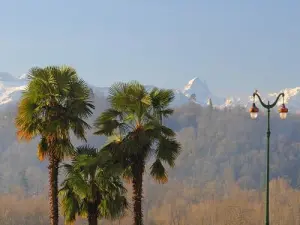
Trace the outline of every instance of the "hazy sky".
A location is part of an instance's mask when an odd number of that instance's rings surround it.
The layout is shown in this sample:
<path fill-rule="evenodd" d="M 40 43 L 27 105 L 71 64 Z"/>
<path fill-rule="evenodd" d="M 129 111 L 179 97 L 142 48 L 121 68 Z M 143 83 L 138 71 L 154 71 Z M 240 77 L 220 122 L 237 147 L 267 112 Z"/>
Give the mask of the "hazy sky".
<path fill-rule="evenodd" d="M 146 84 L 168 87 L 180 88 L 189 80 L 196 76 L 206 81 L 213 92 L 220 95 L 252 93 L 254 88 L 264 91 L 272 91 L 287 87 L 300 86 L 300 0 L 203 0 L 94 0 L 0 0 L 1 5 L 0 20 L 0 71 L 9 72 L 16 76 L 25 73 L 32 66 L 44 66 L 50 64 L 68 64 L 74 66 L 87 81 L 98 86 L 107 86 L 116 81 L 138 80 Z"/>

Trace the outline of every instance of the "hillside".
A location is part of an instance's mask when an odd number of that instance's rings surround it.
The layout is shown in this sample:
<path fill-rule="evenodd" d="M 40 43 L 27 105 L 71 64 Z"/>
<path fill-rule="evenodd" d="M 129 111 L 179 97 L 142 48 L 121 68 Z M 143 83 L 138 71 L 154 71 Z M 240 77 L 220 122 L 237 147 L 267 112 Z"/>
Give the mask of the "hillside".
<path fill-rule="evenodd" d="M 179 139 L 183 146 L 183 151 L 178 160 L 177 167 L 170 173 L 178 179 L 187 180 L 191 178 L 200 184 L 208 181 L 215 180 L 225 175 L 223 171 L 231 171 L 233 177 L 243 188 L 262 188 L 265 171 L 266 135 L 266 118 L 262 115 L 255 121 L 251 120 L 247 112 L 241 108 L 236 108 L 229 110 L 213 110 L 212 112 L 207 108 L 203 108 L 195 104 L 191 104 L 177 109 L 174 116 L 167 122 L 177 130 Z M 284 177 L 289 179 L 294 187 L 300 185 L 298 177 L 299 177 L 300 141 L 300 118 L 295 115 L 289 115 L 288 119 L 284 121 L 279 119 L 279 116 L 274 112 L 271 121 L 271 178 Z"/>
<path fill-rule="evenodd" d="M 244 188 L 261 188 L 265 170 L 265 155 L 266 141 L 265 137 L 266 123 L 266 118 L 261 115 L 256 121 L 251 120 L 243 108 L 236 108 L 229 110 L 211 110 L 196 104 L 191 103 L 176 109 L 174 115 L 165 122 L 178 133 L 178 138 L 182 144 L 183 150 L 177 161 L 177 166 L 170 173 L 170 179 L 183 180 L 188 183 L 193 182 L 202 185 L 223 176 L 224 171 L 231 171 L 234 180 Z M 22 185 L 24 177 L 29 180 L 30 193 L 40 192 L 46 183 L 46 162 L 39 162 L 36 158 L 36 141 L 28 143 L 19 143 L 16 139 L 13 121 L 16 109 L 12 106 L 0 114 L 0 126 L 1 141 L 0 150 L 0 190 L 5 193 L 10 187 Z M 300 185 L 299 175 L 300 171 L 300 166 L 298 162 L 300 158 L 300 121 L 298 117 L 289 115 L 288 119 L 283 121 L 273 112 L 271 143 L 271 178 L 284 177 L 289 178 L 293 187 Z M 91 125 L 96 117 L 106 106 L 105 98 L 96 97 L 96 110 L 94 116 L 89 120 Z M 88 132 L 88 144 L 99 147 L 105 142 L 104 138 L 92 135 L 92 131 Z M 81 143 L 74 140 L 77 146 Z"/>

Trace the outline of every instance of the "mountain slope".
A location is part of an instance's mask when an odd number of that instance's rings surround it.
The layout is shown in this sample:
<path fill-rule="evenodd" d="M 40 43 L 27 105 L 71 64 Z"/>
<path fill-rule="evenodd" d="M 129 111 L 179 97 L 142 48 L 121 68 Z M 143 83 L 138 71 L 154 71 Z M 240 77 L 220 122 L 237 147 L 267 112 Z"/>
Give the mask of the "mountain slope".
<path fill-rule="evenodd" d="M 248 113 L 236 107 L 231 110 L 211 110 L 196 104 L 189 104 L 175 109 L 174 115 L 166 120 L 166 125 L 175 130 L 179 141 L 182 145 L 182 152 L 176 162 L 176 167 L 169 172 L 169 180 L 176 179 L 188 184 L 193 180 L 201 185 L 209 181 L 218 180 L 226 169 L 232 170 L 232 176 L 242 187 L 260 188 L 265 167 L 265 150 L 266 116 L 261 116 L 255 121 L 251 120 Z M 3 110 L 0 114 L 0 191 L 7 191 L 9 186 L 21 185 L 20 172 L 25 171 L 31 181 L 31 191 L 42 190 L 47 181 L 47 162 L 39 162 L 36 157 L 36 147 L 38 140 L 27 143 L 20 143 L 16 140 L 14 123 L 15 107 L 10 110 Z M 271 178 L 288 176 L 293 186 L 300 186 L 300 166 L 299 162 L 300 156 L 300 135 L 300 122 L 299 117 L 291 116 L 285 121 L 280 120 L 276 115 L 272 119 L 271 156 Z M 96 112 L 87 122 L 92 125 L 94 121 L 107 106 L 105 99 L 95 98 Z M 88 145 L 99 147 L 105 143 L 105 138 L 93 135 L 93 129 L 87 132 Z M 72 138 L 72 142 L 77 146 L 84 143 Z"/>

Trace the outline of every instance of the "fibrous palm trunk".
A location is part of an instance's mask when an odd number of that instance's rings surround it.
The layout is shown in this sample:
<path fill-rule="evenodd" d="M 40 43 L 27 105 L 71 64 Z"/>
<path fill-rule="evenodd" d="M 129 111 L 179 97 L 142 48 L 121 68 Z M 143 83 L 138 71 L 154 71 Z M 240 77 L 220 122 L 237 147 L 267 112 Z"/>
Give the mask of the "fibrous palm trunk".
<path fill-rule="evenodd" d="M 91 225 L 98 225 L 98 220 L 97 215 L 93 214 L 89 214 L 88 217 L 88 224 Z"/>
<path fill-rule="evenodd" d="M 49 158 L 49 165 L 48 169 L 49 173 L 49 195 L 50 215 L 50 225 L 58 225 L 59 219 L 58 199 L 58 174 L 59 160 L 58 160 L 53 156 L 50 155 Z"/>
<path fill-rule="evenodd" d="M 89 203 L 88 206 L 88 224 L 91 225 L 98 225 L 98 217 L 97 213 L 98 209 L 97 208 L 97 204 L 93 203 Z"/>
<path fill-rule="evenodd" d="M 133 187 L 133 191 L 134 217 L 134 225 L 143 225 L 143 213 L 142 208 L 143 188 L 143 175 L 145 167 L 145 164 L 143 160 L 136 159 L 132 169 L 133 175 L 132 183 Z"/>

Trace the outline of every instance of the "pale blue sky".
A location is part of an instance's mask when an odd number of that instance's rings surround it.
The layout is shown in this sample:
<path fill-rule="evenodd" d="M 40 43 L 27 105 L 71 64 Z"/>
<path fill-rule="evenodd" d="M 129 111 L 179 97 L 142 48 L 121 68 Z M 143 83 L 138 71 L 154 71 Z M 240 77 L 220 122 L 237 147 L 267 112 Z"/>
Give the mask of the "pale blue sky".
<path fill-rule="evenodd" d="M 116 81 L 138 80 L 146 84 L 177 88 L 181 87 L 190 79 L 196 76 L 206 81 L 213 92 L 218 95 L 245 94 L 256 88 L 263 91 L 271 91 L 287 87 L 300 86 L 300 0 L 205 0 L 106 0 L 0 0 L 1 5 L 0 20 L 0 71 L 9 72 L 16 76 L 25 73 L 33 65 L 43 66 L 50 64 L 68 64 L 74 66 L 87 81 L 98 86 L 107 86 Z"/>

